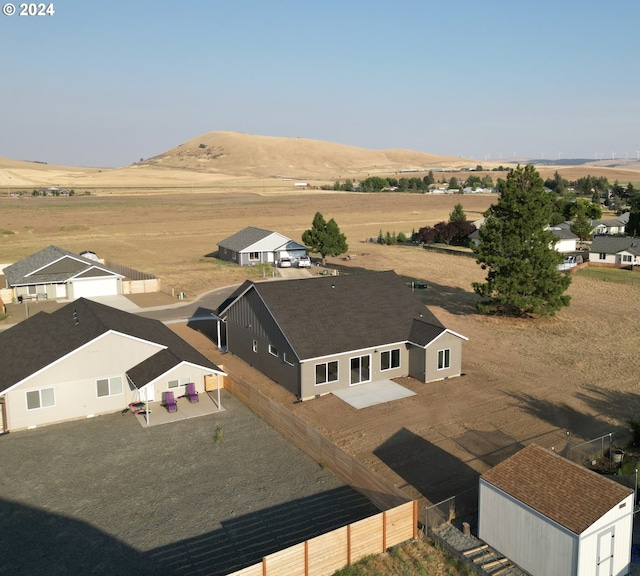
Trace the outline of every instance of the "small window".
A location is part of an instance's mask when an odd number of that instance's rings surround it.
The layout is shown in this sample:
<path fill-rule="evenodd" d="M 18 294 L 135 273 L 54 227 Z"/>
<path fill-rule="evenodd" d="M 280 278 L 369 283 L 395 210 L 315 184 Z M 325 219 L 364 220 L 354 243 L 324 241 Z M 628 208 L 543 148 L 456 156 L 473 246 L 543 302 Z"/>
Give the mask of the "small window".
<path fill-rule="evenodd" d="M 122 378 L 119 376 L 106 379 L 101 379 L 97 381 L 97 396 L 100 397 L 112 396 L 115 395 L 122 394 Z"/>
<path fill-rule="evenodd" d="M 330 382 L 334 382 L 338 380 L 338 361 L 332 361 L 326 363 L 316 364 L 316 385 L 320 385 L 325 384 Z"/>
<path fill-rule="evenodd" d="M 28 287 L 28 294 L 32 295 L 36 295 L 37 293 L 37 286 L 31 285 L 29 286 Z"/>
<path fill-rule="evenodd" d="M 284 360 L 284 362 L 292 366 L 294 366 L 295 362 L 295 360 L 293 356 L 285 352 L 283 356 Z"/>
<path fill-rule="evenodd" d="M 380 356 L 381 364 L 381 370 L 389 370 L 400 366 L 400 348 L 382 352 Z"/>
<path fill-rule="evenodd" d="M 441 370 L 450 368 L 450 349 L 444 349 L 438 351 L 438 370 Z"/>
<path fill-rule="evenodd" d="M 631 262 L 632 260 L 632 259 L 631 255 L 623 255 L 622 260 L 624 262 Z"/>
<path fill-rule="evenodd" d="M 270 344 L 269 347 L 269 353 L 274 356 L 278 357 L 278 348 Z"/>
<path fill-rule="evenodd" d="M 604 253 L 599 253 L 599 259 L 602 260 L 606 260 L 607 255 Z"/>
<path fill-rule="evenodd" d="M 249 260 L 251 261 L 255 261 L 259 260 L 259 252 L 250 252 L 249 255 Z"/>
<path fill-rule="evenodd" d="M 254 353 L 257 353 L 258 351 L 258 345 L 257 340 L 253 340 L 252 345 L 252 349 Z"/>
<path fill-rule="evenodd" d="M 55 395 L 54 388 L 45 388 L 47 389 L 34 390 L 26 392 L 27 408 L 29 410 L 54 406 L 55 404 Z"/>
<path fill-rule="evenodd" d="M 171 389 L 178 388 L 178 387 L 186 385 L 186 384 L 191 382 L 193 381 L 189 378 L 183 378 L 181 379 L 168 381 L 168 388 Z"/>

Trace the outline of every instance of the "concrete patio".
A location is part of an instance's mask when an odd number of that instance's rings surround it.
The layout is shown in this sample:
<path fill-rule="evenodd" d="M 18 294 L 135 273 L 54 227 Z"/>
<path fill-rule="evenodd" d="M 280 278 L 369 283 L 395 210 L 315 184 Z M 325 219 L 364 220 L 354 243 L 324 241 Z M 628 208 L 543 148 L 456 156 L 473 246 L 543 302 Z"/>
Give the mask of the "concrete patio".
<path fill-rule="evenodd" d="M 192 403 L 185 397 L 177 397 L 176 402 L 178 411 L 170 413 L 164 405 L 159 401 L 150 402 L 150 414 L 148 420 L 145 414 L 140 414 L 134 415 L 143 427 L 150 427 L 213 414 L 224 411 L 223 406 L 218 403 L 218 395 L 216 391 L 199 393 L 199 401 Z"/>

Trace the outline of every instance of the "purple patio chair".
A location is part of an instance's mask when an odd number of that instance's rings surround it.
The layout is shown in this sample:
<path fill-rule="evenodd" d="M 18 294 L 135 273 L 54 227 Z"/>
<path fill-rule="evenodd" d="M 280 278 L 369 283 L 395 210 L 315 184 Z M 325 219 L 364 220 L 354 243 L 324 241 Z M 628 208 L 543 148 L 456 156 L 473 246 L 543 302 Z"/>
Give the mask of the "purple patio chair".
<path fill-rule="evenodd" d="M 172 391 L 164 392 L 164 403 L 169 413 L 177 412 L 177 405 L 174 397 L 174 393 Z"/>
<path fill-rule="evenodd" d="M 198 402 L 199 398 L 198 393 L 195 388 L 195 383 L 187 383 L 186 386 L 186 391 L 185 395 L 189 400 L 191 403 Z"/>

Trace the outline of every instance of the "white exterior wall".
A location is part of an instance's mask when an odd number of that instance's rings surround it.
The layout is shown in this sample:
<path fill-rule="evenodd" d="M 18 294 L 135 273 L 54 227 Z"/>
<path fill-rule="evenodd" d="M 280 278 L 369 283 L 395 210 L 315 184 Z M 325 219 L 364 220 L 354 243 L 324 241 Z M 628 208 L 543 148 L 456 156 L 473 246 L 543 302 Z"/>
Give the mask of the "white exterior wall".
<path fill-rule="evenodd" d="M 98 414 L 122 410 L 131 402 L 137 399 L 135 390 L 131 392 L 125 373 L 129 369 L 161 350 L 162 346 L 113 333 L 107 333 L 61 360 L 29 378 L 6 394 L 7 424 L 9 430 L 15 430 Z M 55 406 L 49 407 L 27 410 L 26 391 L 52 387 L 55 391 Z M 122 376 L 122 394 L 104 397 L 97 397 L 97 379 Z"/>
<path fill-rule="evenodd" d="M 575 252 L 577 249 L 577 243 L 576 239 L 560 239 L 555 245 L 555 250 L 562 253 L 571 252 Z"/>
<path fill-rule="evenodd" d="M 168 383 L 175 380 L 187 380 L 194 383 L 197 392 L 204 393 L 205 389 L 204 376 L 213 374 L 212 369 L 207 369 L 183 362 L 143 388 L 149 386 L 153 387 L 153 395 L 154 401 L 162 401 L 162 392 L 173 391 L 176 397 L 184 395 L 186 391 L 186 385 L 175 388 L 169 388 Z M 144 391 L 141 396 L 144 397 Z"/>
<path fill-rule="evenodd" d="M 281 234 L 275 232 L 270 235 L 242 250 L 241 253 L 260 252 L 273 252 L 290 240 Z"/>
<path fill-rule="evenodd" d="M 579 540 L 577 536 L 481 479 L 479 498 L 479 537 L 525 570 L 535 576 L 576 576 Z"/>
<path fill-rule="evenodd" d="M 631 559 L 631 552 L 633 525 L 633 494 L 631 494 L 621 503 L 622 509 L 619 504 L 604 515 L 580 536 L 580 544 L 577 575 L 582 576 L 599 576 L 604 573 L 618 576 L 627 575 Z M 608 532 L 612 529 L 614 534 L 613 566 L 603 565 L 601 571 L 598 573 L 598 553 L 599 535 Z"/>
<path fill-rule="evenodd" d="M 606 264 L 604 263 L 611 264 L 615 264 L 617 261 L 617 255 L 613 254 L 607 254 L 605 259 L 600 259 L 600 253 L 596 252 L 589 252 L 589 261 L 595 264 L 599 263 Z"/>

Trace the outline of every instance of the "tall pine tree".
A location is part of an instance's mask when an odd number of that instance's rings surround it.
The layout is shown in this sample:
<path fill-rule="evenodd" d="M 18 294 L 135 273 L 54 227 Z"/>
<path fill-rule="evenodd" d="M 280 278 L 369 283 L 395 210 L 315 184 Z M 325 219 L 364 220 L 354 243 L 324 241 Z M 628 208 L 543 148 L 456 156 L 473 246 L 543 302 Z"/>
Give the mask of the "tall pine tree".
<path fill-rule="evenodd" d="M 501 181 L 500 200 L 485 213 L 485 224 L 480 230 L 480 243 L 474 250 L 477 255 L 477 262 L 488 271 L 486 283 L 473 283 L 474 291 L 484 299 L 477 305 L 482 312 L 524 316 L 532 314 L 552 315 L 563 306 L 569 305 L 570 297 L 564 294 L 571 281 L 570 277 L 559 272 L 556 267 L 563 262 L 563 256 L 552 247 L 557 240 L 554 234 L 546 229 L 550 222 L 552 213 L 552 199 L 544 189 L 544 183 L 532 164 L 509 171 L 506 181 Z"/>
<path fill-rule="evenodd" d="M 341 233 L 337 224 L 333 218 L 326 222 L 322 214 L 318 211 L 314 217 L 311 228 L 304 231 L 301 239 L 310 252 L 321 254 L 323 266 L 325 264 L 326 256 L 337 256 L 348 251 L 348 247 L 345 235 Z"/>

